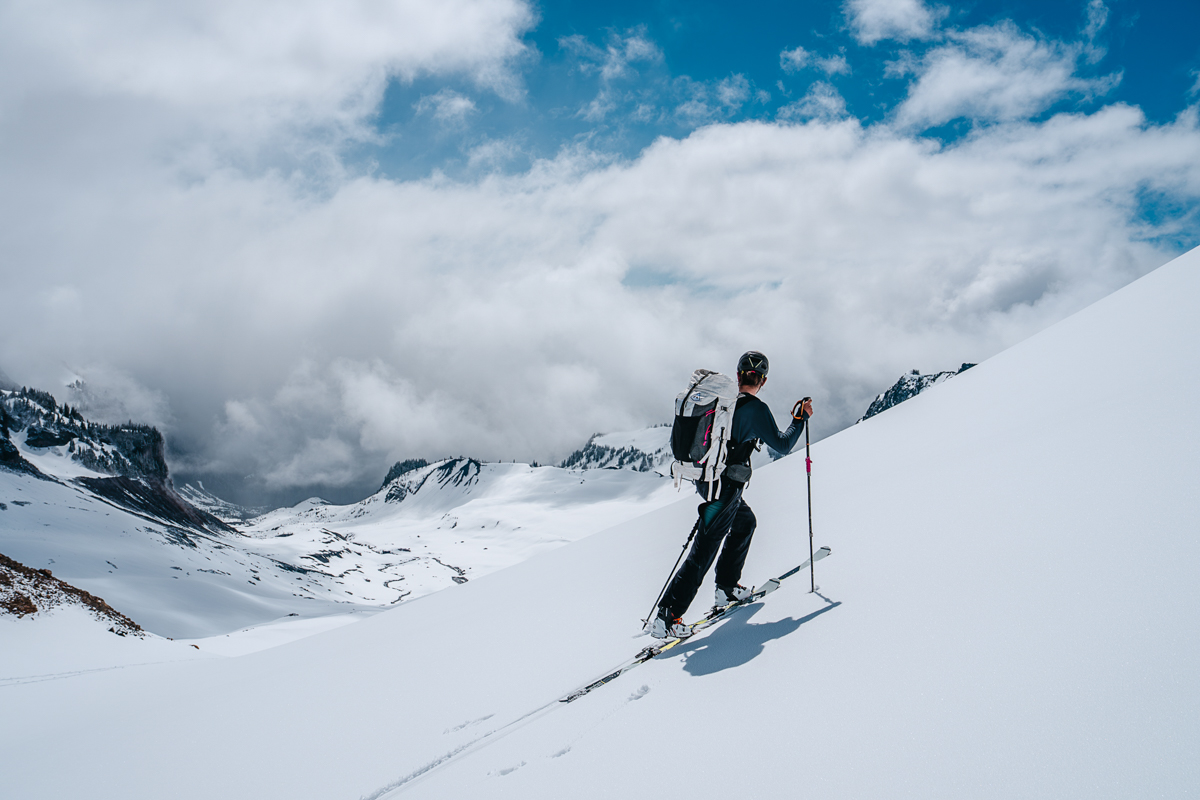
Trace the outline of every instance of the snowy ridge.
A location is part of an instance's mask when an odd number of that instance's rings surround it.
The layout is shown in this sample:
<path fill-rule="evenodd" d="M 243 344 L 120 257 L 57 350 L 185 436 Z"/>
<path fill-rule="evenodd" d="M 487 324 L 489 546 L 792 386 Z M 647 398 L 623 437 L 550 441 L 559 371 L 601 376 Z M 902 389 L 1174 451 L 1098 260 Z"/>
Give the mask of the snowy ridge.
<path fill-rule="evenodd" d="M 197 481 L 195 485 L 188 483 L 178 490 L 178 494 L 191 505 L 210 514 L 225 523 L 233 525 L 245 522 L 261 514 L 265 509 L 249 509 L 229 502 L 208 491 L 204 486 L 202 481 Z"/>
<path fill-rule="evenodd" d="M 7 444 L 53 480 L 42 486 L 32 477 L 0 472 L 0 521 L 4 523 L 3 546 L 17 558 L 38 568 L 52 568 L 79 586 L 96 593 L 154 633 L 175 638 L 212 636 L 277 622 L 300 636 L 317 629 L 300 621 L 370 612 L 452 586 L 576 539 L 675 499 L 668 483 L 658 475 L 594 470 L 583 472 L 509 464 L 486 464 L 466 457 L 430 463 L 407 461 L 375 495 L 349 506 L 333 506 L 318 498 L 257 516 L 191 484 L 176 493 L 165 480 L 97 472 L 76 457 L 92 425 L 45 393 L 37 393 L 38 407 L 32 411 L 23 397 L 17 405 L 31 422 Z M 26 441 L 33 426 L 76 434 L 57 444 L 39 438 L 32 447 Z"/>
<path fill-rule="evenodd" d="M 1193 686 L 1200 655 L 1197 515 L 1200 437 L 1190 406 L 1200 387 L 1200 334 L 1192 300 L 1200 294 L 1200 251 L 1193 252 L 951 382 L 813 446 L 813 513 L 818 542 L 838 554 L 817 565 L 817 595 L 792 581 L 720 626 L 569 705 L 555 701 L 640 649 L 631 637 L 695 517 L 694 496 L 447 591 L 288 645 L 238 658 L 154 665 L 2 687 L 6 712 L 23 723 L 0 729 L 0 764 L 8 793 L 24 798 L 264 798 L 624 797 L 663 784 L 663 742 L 679 753 L 710 753 L 714 736 L 754 723 L 754 736 L 724 736 L 719 760 L 703 757 L 669 777 L 672 797 L 759 797 L 797 786 L 827 798 L 1187 797 L 1200 785 L 1200 695 Z M 788 458 L 759 469 L 747 496 L 760 522 L 744 577 L 755 583 L 808 557 L 803 459 Z M 1118 443 L 1101 434 L 1113 428 L 1112 410 L 1093 400 L 1111 390 L 1113 375 L 1138 375 L 1121 388 L 1127 406 Z M 1011 409 L 1023 408 L 1023 425 L 1011 425 Z M 500 478 L 480 471 L 479 490 Z M 707 603 L 705 585 L 692 613 Z"/>
<path fill-rule="evenodd" d="M 641 472 L 656 472 L 663 475 L 669 475 L 669 467 L 673 458 L 670 445 L 671 428 L 670 423 L 636 431 L 593 435 L 585 446 L 569 455 L 559 466 L 565 469 L 630 469 Z"/>
<path fill-rule="evenodd" d="M 93 475 L 123 476 L 167 480 L 168 471 L 164 456 L 164 440 L 160 433 L 150 426 L 131 423 L 124 425 L 101 425 L 88 421 L 78 410 L 57 402 L 51 393 L 25 388 L 18 390 L 0 390 L 0 407 L 4 408 L 5 426 L 11 435 L 19 431 L 23 446 L 39 455 L 48 453 L 73 463 L 75 467 L 59 463 L 52 472 L 60 476 Z"/>
<path fill-rule="evenodd" d="M 860 419 L 856 423 L 864 421 L 909 399 L 924 391 L 972 368 L 975 364 L 963 363 L 958 371 L 946 371 L 924 375 L 915 369 L 900 378 L 892 387 L 877 396 Z"/>

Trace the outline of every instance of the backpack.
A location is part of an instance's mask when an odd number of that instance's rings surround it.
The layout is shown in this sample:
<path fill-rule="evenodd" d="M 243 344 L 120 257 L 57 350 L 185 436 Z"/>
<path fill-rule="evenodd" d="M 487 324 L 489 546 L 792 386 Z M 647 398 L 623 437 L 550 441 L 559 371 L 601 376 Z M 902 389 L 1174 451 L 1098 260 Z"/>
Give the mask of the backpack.
<path fill-rule="evenodd" d="M 725 467 L 735 407 L 738 397 L 738 385 L 735 379 L 713 371 L 698 369 L 693 374 L 687 389 L 677 397 L 671 439 L 672 453 L 676 461 L 672 464 L 671 473 L 677 489 L 682 479 L 694 481 L 701 480 L 709 483 L 709 500 L 711 500 Z"/>

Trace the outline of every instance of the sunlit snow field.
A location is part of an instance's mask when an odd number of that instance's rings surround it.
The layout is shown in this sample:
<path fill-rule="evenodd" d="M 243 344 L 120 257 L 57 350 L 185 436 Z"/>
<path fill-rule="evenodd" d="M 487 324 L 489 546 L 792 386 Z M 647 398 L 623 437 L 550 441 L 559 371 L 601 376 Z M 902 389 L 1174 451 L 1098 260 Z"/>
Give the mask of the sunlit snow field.
<path fill-rule="evenodd" d="M 1118 798 L 1194 796 L 1200 788 L 1200 585 L 1196 580 L 1200 429 L 1190 404 L 1200 390 L 1200 251 L 1193 251 L 1093 306 L 941 386 L 813 446 L 815 541 L 834 552 L 817 566 L 817 595 L 802 574 L 725 624 L 569 705 L 555 700 L 631 656 L 646 640 L 632 638 L 695 518 L 691 495 L 561 547 L 347 625 L 238 657 L 222 657 L 178 643 L 125 642 L 158 663 L 73 674 L 53 655 L 0 685 L 7 723 L 0 731 L 0 774 L 13 798 L 161 798 L 620 797 L 647 794 L 700 797 Z M 804 461 L 794 456 L 758 469 L 746 495 L 760 522 L 744 577 L 754 584 L 808 556 Z M 167 661 L 166 645 L 192 651 L 186 661 Z M 707 584 L 690 613 L 701 611 L 712 591 Z M 486 507 L 470 520 L 488 531 Z"/>

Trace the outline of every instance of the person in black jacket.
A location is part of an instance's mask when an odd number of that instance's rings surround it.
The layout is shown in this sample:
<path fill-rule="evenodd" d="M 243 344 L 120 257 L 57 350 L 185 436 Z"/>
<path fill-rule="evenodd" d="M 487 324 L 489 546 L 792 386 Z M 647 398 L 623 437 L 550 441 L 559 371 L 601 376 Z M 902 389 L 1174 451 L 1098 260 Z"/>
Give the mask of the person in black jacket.
<path fill-rule="evenodd" d="M 750 459 L 760 441 L 776 452 L 787 455 L 798 441 L 812 410 L 811 400 L 796 404 L 792 424 L 780 433 L 769 407 L 756 396 L 766 383 L 769 362 L 763 353 L 749 350 L 738 362 L 739 395 L 734 414 L 726 468 L 719 482 L 719 493 L 716 498 L 699 506 L 698 530 L 690 552 L 666 590 L 650 629 L 651 635 L 657 638 L 673 638 L 689 635 L 692 630 L 680 619 L 693 600 L 704 578 L 716 558 L 716 605 L 721 606 L 747 597 L 752 591 L 738 583 L 756 525 L 755 515 L 741 496 L 750 475 Z M 709 497 L 709 482 L 697 481 L 696 488 L 701 497 Z"/>

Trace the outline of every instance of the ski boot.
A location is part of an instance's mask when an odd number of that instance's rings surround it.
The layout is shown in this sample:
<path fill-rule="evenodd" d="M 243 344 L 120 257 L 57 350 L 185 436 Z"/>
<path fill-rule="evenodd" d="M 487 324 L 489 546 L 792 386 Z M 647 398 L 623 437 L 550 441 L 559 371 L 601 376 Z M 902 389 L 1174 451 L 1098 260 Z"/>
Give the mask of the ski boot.
<path fill-rule="evenodd" d="M 660 639 L 684 638 L 692 634 L 692 626 L 686 625 L 680 617 L 670 617 L 665 609 L 660 608 L 650 625 L 649 632 L 653 638 Z"/>
<path fill-rule="evenodd" d="M 740 585 L 736 585 L 731 587 L 725 587 L 717 586 L 715 592 L 715 597 L 714 606 L 719 608 L 724 607 L 737 602 L 741 602 L 750 597 L 753 593 L 752 589 Z"/>

